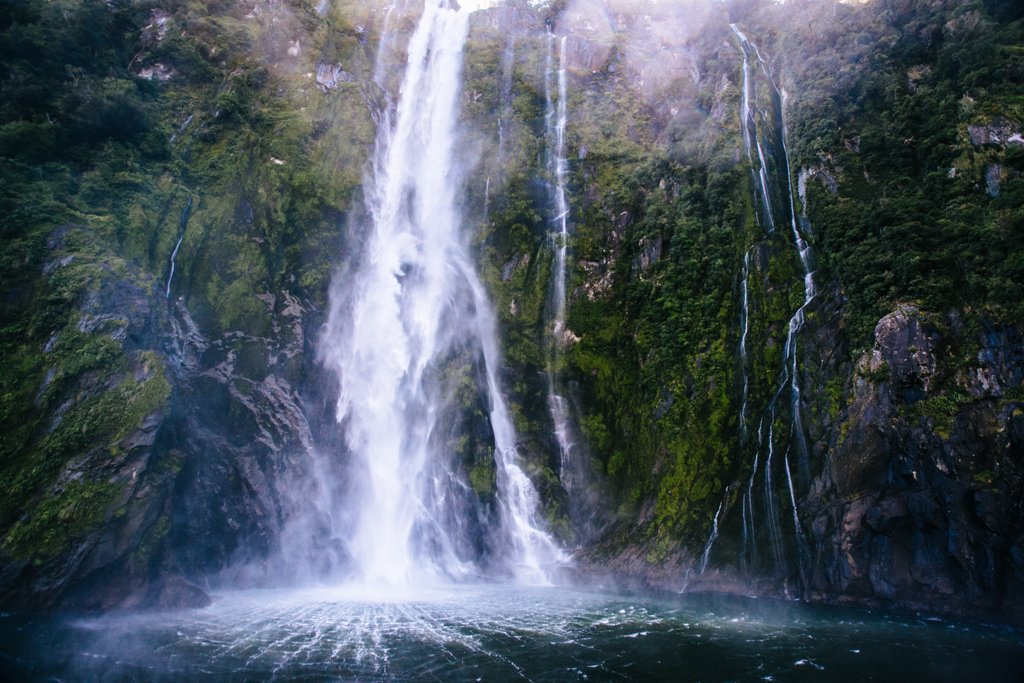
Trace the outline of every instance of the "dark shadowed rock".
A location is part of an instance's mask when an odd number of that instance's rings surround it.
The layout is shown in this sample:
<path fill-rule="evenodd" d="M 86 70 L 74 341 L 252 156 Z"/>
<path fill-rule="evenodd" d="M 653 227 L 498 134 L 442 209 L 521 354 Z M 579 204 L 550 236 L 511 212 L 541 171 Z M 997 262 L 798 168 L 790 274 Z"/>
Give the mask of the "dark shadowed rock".
<path fill-rule="evenodd" d="M 1024 576 L 1019 560 L 1022 531 L 1021 498 L 1024 493 L 1024 452 L 1013 436 L 1021 404 L 1003 399 L 1003 385 L 996 377 L 1018 378 L 1021 347 L 1016 330 L 984 331 L 974 366 L 956 368 L 955 349 L 972 342 L 948 330 L 952 327 L 905 304 L 877 323 L 874 347 L 856 363 L 853 399 L 840 426 L 838 441 L 816 486 L 801 505 L 816 551 L 812 591 L 820 600 L 839 601 L 846 597 L 865 604 L 889 604 L 937 612 L 1001 614 L 1018 620 L 1023 614 Z"/>

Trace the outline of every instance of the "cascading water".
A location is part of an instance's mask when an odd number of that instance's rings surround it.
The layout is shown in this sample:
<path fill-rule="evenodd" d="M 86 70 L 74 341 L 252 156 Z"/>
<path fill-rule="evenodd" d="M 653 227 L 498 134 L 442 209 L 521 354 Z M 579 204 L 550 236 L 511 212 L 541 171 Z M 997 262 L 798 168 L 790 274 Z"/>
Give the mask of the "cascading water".
<path fill-rule="evenodd" d="M 802 423 L 801 400 L 801 390 L 798 371 L 797 348 L 797 336 L 805 321 L 805 310 L 816 295 L 811 249 L 801 233 L 798 223 L 796 207 L 792 183 L 793 175 L 787 144 L 788 133 L 784 113 L 787 96 L 785 91 L 775 89 L 778 98 L 782 133 L 781 140 L 786 172 L 786 185 L 789 202 L 790 223 L 803 274 L 804 298 L 803 303 L 790 321 L 790 334 L 786 344 L 791 346 L 790 352 L 791 374 L 791 405 L 793 417 L 793 429 L 801 470 L 806 479 L 809 475 L 809 455 Z M 804 209 L 803 220 L 806 226 L 811 226 Z M 797 523 L 798 534 L 801 529 Z M 793 493 L 791 485 L 791 498 Z"/>
<path fill-rule="evenodd" d="M 759 65 L 764 69 L 764 63 L 757 49 L 735 23 L 729 25 L 741 42 L 743 82 L 741 105 L 741 123 L 745 148 L 755 183 L 758 188 L 763 210 L 758 216 L 767 232 L 771 233 L 776 230 L 768 177 L 768 168 L 764 148 L 757 134 L 757 128 L 751 104 L 751 94 L 752 82 L 748 49 L 753 49 Z M 756 149 L 759 166 L 755 169 L 753 165 L 753 152 Z"/>
<path fill-rule="evenodd" d="M 775 427 L 779 400 L 789 387 L 791 419 L 789 442 L 782 458 L 782 470 L 785 476 L 789 505 L 792 512 L 799 572 L 804 573 L 805 540 L 798 513 L 794 482 L 789 456 L 791 446 L 795 445 L 802 473 L 809 471 L 808 450 L 802 422 L 801 393 L 797 340 L 805 321 L 805 312 L 815 295 L 812 255 L 798 222 L 784 114 L 785 93 L 777 87 L 757 47 L 734 23 L 731 27 L 739 39 L 743 61 L 743 87 L 741 107 L 741 121 L 744 143 L 762 205 L 760 221 L 768 233 L 774 232 L 775 220 L 772 210 L 769 166 L 751 103 L 754 81 L 750 66 L 751 56 L 755 59 L 767 82 L 773 110 L 782 126 L 778 138 L 783 167 L 776 175 L 784 176 L 782 196 L 786 199 L 786 210 L 802 272 L 803 302 L 789 320 L 781 361 L 779 383 L 758 428 L 758 443 L 750 479 L 741 504 L 743 524 L 743 549 L 741 553 L 744 564 L 751 566 L 756 562 L 754 486 L 761 449 L 767 448 L 764 464 L 765 525 L 776 568 L 782 568 L 785 560 L 772 475 L 776 436 Z M 741 438 L 745 434 L 748 391 L 746 342 L 749 322 L 749 251 L 744 259 L 743 280 L 743 310 L 740 352 L 744 375 L 743 400 L 741 411 Z M 755 148 L 757 152 L 758 169 L 753 172 Z M 759 112 L 762 121 L 769 117 L 763 112 Z M 805 216 L 800 222 L 810 226 Z"/>
<path fill-rule="evenodd" d="M 428 1 L 408 46 L 407 63 L 395 109 L 381 114 L 372 178 L 366 187 L 369 235 L 348 276 L 337 279 L 322 345 L 322 359 L 341 379 L 337 415 L 354 462 L 347 543 L 357 575 L 363 582 L 396 585 L 469 577 L 494 568 L 531 583 L 545 582 L 547 566 L 563 561 L 563 555 L 537 519 L 537 495 L 518 462 L 515 430 L 497 376 L 500 359 L 495 320 L 485 291 L 468 253 L 456 197 L 463 177 L 455 156 L 463 48 L 473 3 L 463 2 L 463 7 Z M 482 553 L 465 520 L 487 516 L 474 511 L 470 489 L 444 446 L 439 422 L 451 407 L 441 377 L 446 365 L 462 354 L 482 366 L 494 440 L 499 519 L 488 527 L 487 551 Z"/>
<path fill-rule="evenodd" d="M 748 250 L 744 256 L 741 276 L 742 280 L 741 287 L 741 333 L 739 346 L 742 377 L 743 381 L 740 417 L 740 431 L 741 443 L 745 443 L 747 438 L 747 418 L 749 395 L 749 375 L 747 341 L 749 330 L 749 286 L 750 270 L 753 250 Z"/>
<path fill-rule="evenodd" d="M 554 215 L 551 220 L 553 249 L 552 284 L 550 301 L 551 337 L 547 371 L 549 384 L 548 403 L 559 451 L 563 485 L 571 499 L 575 493 L 576 483 L 574 473 L 577 468 L 572 461 L 577 444 L 572 428 L 569 403 L 559 386 L 558 361 L 565 340 L 566 322 L 566 275 L 568 240 L 568 205 L 565 186 L 567 161 L 565 157 L 565 134 L 567 118 L 567 86 L 564 60 L 566 40 L 549 33 L 545 78 L 546 124 L 549 153 L 548 169 L 552 179 L 552 203 Z M 558 46 L 558 64 L 556 69 L 554 59 L 556 42 Z M 557 100 L 553 90 L 557 86 Z"/>
<path fill-rule="evenodd" d="M 512 86 L 512 78 L 516 51 L 515 36 L 509 38 L 504 52 L 502 64 L 501 104 L 502 110 L 498 118 L 498 134 L 499 138 L 497 156 L 499 162 L 505 162 L 508 153 L 507 149 L 508 127 L 513 115 L 512 108 L 513 95 Z"/>
<path fill-rule="evenodd" d="M 389 52 L 391 32 L 389 31 L 391 18 L 396 9 L 396 5 L 391 5 L 386 11 L 382 22 L 381 35 L 378 45 L 374 74 L 374 83 L 381 84 L 385 78 L 385 69 L 386 63 L 384 57 Z"/>
<path fill-rule="evenodd" d="M 193 197 L 189 196 L 179 218 L 179 237 L 170 257 L 169 275 L 166 283 L 165 294 L 166 299 L 170 299 L 172 281 L 175 273 L 176 263 L 176 258 L 184 238 L 190 217 L 193 205 Z"/>

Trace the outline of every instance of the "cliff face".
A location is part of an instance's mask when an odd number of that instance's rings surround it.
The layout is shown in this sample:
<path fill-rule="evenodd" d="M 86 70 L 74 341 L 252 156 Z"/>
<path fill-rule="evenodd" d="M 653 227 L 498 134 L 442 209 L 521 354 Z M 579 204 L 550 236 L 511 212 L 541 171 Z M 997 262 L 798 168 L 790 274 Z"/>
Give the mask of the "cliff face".
<path fill-rule="evenodd" d="M 542 497 L 548 524 L 577 555 L 579 570 L 654 587 L 694 587 L 1024 618 L 1024 451 L 1021 234 L 1024 180 L 1018 13 L 997 3 L 731 4 L 607 2 L 508 3 L 474 14 L 465 65 L 463 103 L 466 222 L 498 315 L 521 456 Z M 5 605 L 91 608 L 203 604 L 205 583 L 295 579 L 295 567 L 344 568 L 345 556 L 315 500 L 348 495 L 359 480 L 334 477 L 341 491 L 324 491 L 313 472 L 347 467 L 334 417 L 337 386 L 316 359 L 332 273 L 346 253 L 362 208 L 359 191 L 384 95 L 374 81 L 375 62 L 401 64 L 416 8 L 400 8 L 387 16 L 390 43 L 379 45 L 386 11 L 373 2 L 213 4 L 195 1 L 162 4 L 82 2 L 28 4 L 0 22 L 4 63 L 0 137 L 4 215 L 0 599 Z M 553 201 L 546 86 L 558 65 L 567 68 L 568 318 L 559 339 L 552 340 Z M 479 397 L 459 394 L 453 447 L 475 496 L 487 502 L 495 495 L 492 447 Z M 552 372 L 564 383 L 578 440 L 570 465 L 559 451 L 546 397 Z M 88 25 L 91 32 L 68 42 L 53 37 Z M 810 262 L 816 291 L 808 302 L 804 271 Z M 565 486 L 569 465 L 587 485 Z M 547 31 L 567 37 L 564 54 Z"/>
<path fill-rule="evenodd" d="M 861 600 L 876 604 L 888 602 L 929 610 L 1005 612 L 1019 620 L 1022 579 L 1022 481 L 1021 340 L 1017 329 L 988 327 L 969 332 L 956 315 L 943 320 L 903 304 L 876 325 L 874 348 L 856 360 L 850 401 L 822 473 L 812 484 L 802 512 L 807 525 L 811 550 L 810 590 L 820 599 Z"/>
<path fill-rule="evenodd" d="M 648 586 L 704 588 L 954 612 L 1018 615 L 1020 509 L 1016 504 L 1020 445 L 1012 439 L 1020 382 L 1014 256 L 989 250 L 1020 230 L 1016 200 L 992 197 L 987 179 L 995 166 L 1009 179 L 1017 110 L 1002 94 L 1018 89 L 983 65 L 1021 26 L 997 11 L 984 15 L 955 3 L 877 3 L 869 9 L 766 6 L 724 15 L 691 13 L 685 30 L 664 35 L 652 27 L 675 24 L 665 8 L 623 11 L 607 3 L 617 50 L 590 63 L 599 50 L 568 48 L 570 196 L 574 262 L 562 373 L 571 380 L 576 421 L 604 487 L 596 527 L 569 524 L 585 547 L 577 557 L 583 572 Z M 529 320 L 530 340 L 547 332 L 535 288 L 552 256 L 539 225 L 518 243 L 500 191 L 488 216 L 501 278 L 492 282 L 508 329 L 507 345 L 522 388 L 541 375 L 544 360 L 518 337 Z M 570 44 L 601 43 L 601 21 L 565 18 Z M 1001 519 L 989 528 L 973 510 L 976 496 Z M 985 83 L 987 104 L 964 98 L 963 90 Z M 526 434 L 551 434 L 551 425 L 540 413 Z M 749 110 L 750 152 L 741 127 L 745 97 Z M 551 215 L 543 197 L 532 200 L 537 216 Z M 748 81 L 745 85 L 741 33 L 747 42 Z"/>
<path fill-rule="evenodd" d="M 346 5 L 321 17 L 308 5 L 70 2 L 22 4 L 3 14 L 3 136 L 4 289 L 3 310 L 3 557 L 0 588 L 5 605 L 87 608 L 146 605 L 172 606 L 205 602 L 199 583 L 231 567 L 280 555 L 280 540 L 296 506 L 310 492 L 305 482 L 318 425 L 334 421 L 317 368 L 315 346 L 336 255 L 341 249 L 342 219 L 357 191 L 374 131 L 363 87 L 373 60 L 358 22 L 368 10 Z M 342 60 L 362 81 L 335 68 Z"/>

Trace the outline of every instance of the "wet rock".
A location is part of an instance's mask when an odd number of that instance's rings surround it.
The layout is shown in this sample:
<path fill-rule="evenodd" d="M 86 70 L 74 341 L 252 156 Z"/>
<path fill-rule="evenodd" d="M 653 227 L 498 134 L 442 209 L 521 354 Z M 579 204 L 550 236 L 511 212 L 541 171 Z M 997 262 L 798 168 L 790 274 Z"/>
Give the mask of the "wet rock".
<path fill-rule="evenodd" d="M 985 172 L 986 192 L 990 197 L 994 198 L 999 196 L 1002 171 L 1001 164 L 991 164 L 986 167 Z"/>
<path fill-rule="evenodd" d="M 344 70 L 341 64 L 334 64 L 318 63 L 316 68 L 315 79 L 316 87 L 326 94 L 331 91 L 335 90 L 339 87 L 341 83 L 352 82 L 355 78 L 350 74 Z"/>
<path fill-rule="evenodd" d="M 968 135 L 972 145 L 979 148 L 988 145 L 1000 147 L 1017 145 L 1024 146 L 1024 139 L 1021 127 L 1013 122 L 1003 117 L 994 117 L 991 121 L 968 125 Z"/>
<path fill-rule="evenodd" d="M 1019 539 L 1024 531 L 1024 518 L 1019 501 L 1024 494 L 1024 451 L 1014 437 L 1016 405 L 1001 398 L 1007 385 L 1019 387 L 1022 345 L 1017 330 L 985 328 L 969 334 L 957 320 L 943 321 L 903 304 L 876 324 L 874 347 L 857 361 L 852 399 L 836 432 L 839 436 L 823 471 L 800 505 L 812 544 L 819 553 L 810 572 L 812 594 L 830 602 L 849 600 L 868 605 L 891 605 L 956 614 L 998 614 L 1017 619 L 1023 614 L 1024 574 L 1008 539 Z M 956 368 L 955 350 L 970 342 L 981 344 L 974 367 Z"/>
<path fill-rule="evenodd" d="M 138 77 L 144 80 L 154 80 L 162 82 L 166 82 L 176 75 L 176 70 L 169 66 L 163 63 L 155 63 L 153 65 L 141 68 L 137 73 Z"/>
<path fill-rule="evenodd" d="M 108 376 L 91 372 L 48 403 L 51 433 L 72 416 L 78 402 L 154 381 L 160 375 L 169 385 L 169 396 L 107 447 L 103 441 L 70 458 L 44 496 L 54 498 L 75 481 L 103 485 L 110 494 L 93 527 L 69 535 L 66 547 L 55 546 L 42 557 L 0 556 L 0 603 L 8 607 L 101 610 L 122 607 L 180 608 L 207 605 L 209 596 L 184 577 L 212 575 L 235 561 L 272 555 L 286 519 L 299 504 L 287 492 L 305 490 L 296 483 L 305 476 L 313 435 L 305 410 L 307 403 L 294 386 L 307 375 L 309 330 L 319 326 L 309 313 L 314 307 L 288 290 L 262 296 L 273 324 L 266 338 L 232 332 L 211 336 L 192 316 L 183 298 L 168 302 L 157 278 L 112 255 L 87 227 L 68 225 L 54 231 L 48 239 L 47 274 L 80 280 L 83 292 L 76 316 L 76 334 L 113 337 L 125 356 L 120 370 Z M 60 352 L 59 333 L 51 345 L 51 358 Z M 54 381 L 53 373 L 40 389 L 40 399 Z M 317 418 L 333 421 L 333 413 Z M 331 398 L 316 401 L 331 406 Z"/>
<path fill-rule="evenodd" d="M 632 267 L 634 274 L 641 274 L 645 273 L 660 259 L 662 250 L 662 241 L 661 237 L 657 235 L 653 237 L 645 237 L 640 239 L 639 246 L 640 252 L 633 260 Z"/>
<path fill-rule="evenodd" d="M 516 273 L 527 267 L 530 262 L 530 253 L 524 253 L 521 254 L 517 253 L 507 262 L 502 266 L 501 275 L 502 282 L 508 282 L 512 277 Z"/>
<path fill-rule="evenodd" d="M 560 15 L 555 30 L 556 34 L 568 36 L 566 51 L 567 67 L 573 70 L 587 72 L 596 72 L 606 67 L 612 55 L 615 35 L 610 19 L 602 7 L 595 3 L 575 3 Z"/>

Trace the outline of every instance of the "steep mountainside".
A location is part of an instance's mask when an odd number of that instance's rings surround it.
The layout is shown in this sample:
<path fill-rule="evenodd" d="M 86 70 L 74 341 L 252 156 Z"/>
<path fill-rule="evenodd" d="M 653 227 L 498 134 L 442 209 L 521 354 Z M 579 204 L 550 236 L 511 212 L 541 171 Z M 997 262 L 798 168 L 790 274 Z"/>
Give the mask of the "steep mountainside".
<path fill-rule="evenodd" d="M 1024 618 L 1024 307 L 1024 13 L 1015 2 L 654 2 L 647 0 L 506 1 L 472 15 L 462 94 L 464 213 L 481 272 L 497 310 L 520 454 L 541 497 L 549 526 L 575 554 L 577 571 L 649 586 L 712 589 Z M 0 605 L 80 607 L 201 604 L 206 583 L 295 579 L 297 568 L 345 566 L 345 548 L 325 532 L 315 468 L 348 466 L 334 414 L 338 382 L 317 358 L 332 277 L 349 252 L 364 210 L 361 189 L 387 93 L 419 10 L 417 2 L 244 0 L 5 2 L 0 17 L 0 209 L 3 218 L 0 503 Z M 485 508 L 497 496 L 492 438 L 472 373 L 452 367 L 452 453 Z M 559 244 L 556 147 L 559 69 L 565 71 L 564 189 L 567 202 L 566 321 L 555 335 L 552 297 Z M 548 396 L 556 382 L 567 399 L 572 448 L 556 435 Z M 343 476 L 342 497 L 359 482 Z"/>

